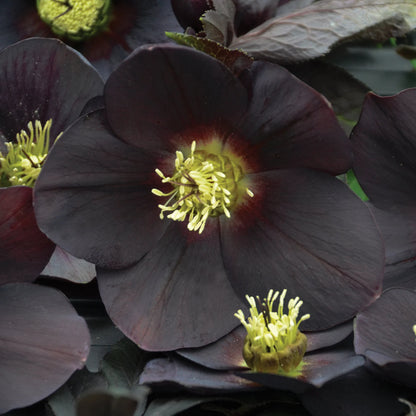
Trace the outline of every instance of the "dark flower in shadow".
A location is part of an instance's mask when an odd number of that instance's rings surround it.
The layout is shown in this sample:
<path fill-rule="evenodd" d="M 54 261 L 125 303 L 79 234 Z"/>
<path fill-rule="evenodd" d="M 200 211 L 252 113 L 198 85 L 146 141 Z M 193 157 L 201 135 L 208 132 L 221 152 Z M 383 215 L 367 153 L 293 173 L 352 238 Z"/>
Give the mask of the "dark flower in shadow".
<path fill-rule="evenodd" d="M 302 369 L 296 376 L 250 371 L 243 359 L 243 351 L 247 331 L 242 327 L 238 327 L 229 334 L 217 341 L 204 347 L 199 348 L 179 350 L 168 358 L 157 358 L 148 362 L 141 375 L 140 383 L 149 385 L 155 388 L 162 388 L 168 386 L 182 388 L 198 393 L 234 392 L 256 390 L 266 386 L 281 390 L 289 391 L 300 394 L 314 388 L 318 388 L 333 379 L 364 365 L 364 358 L 355 355 L 353 349 L 341 342 L 351 334 L 352 328 L 351 323 L 346 323 L 330 330 L 313 333 L 306 333 L 308 345 Z M 339 343 L 340 347 L 327 348 Z"/>
<path fill-rule="evenodd" d="M 88 12 L 93 8 L 97 8 L 97 22 L 90 23 L 90 15 L 76 14 L 78 5 L 85 8 L 85 0 L 75 0 L 59 2 L 55 0 L 30 1 L 26 0 L 5 0 L 0 3 L 0 49 L 19 40 L 31 37 L 59 37 L 73 47 L 77 49 L 95 65 L 105 79 L 112 71 L 135 47 L 144 44 L 168 41 L 164 31 L 179 31 L 180 27 L 171 9 L 169 1 L 161 0 L 99 0 L 95 2 L 90 2 Z M 63 33 L 77 24 L 82 28 L 77 33 L 68 34 Z M 43 10 L 47 24 L 40 16 Z"/>
<path fill-rule="evenodd" d="M 58 40 L 38 38 L 22 41 L 3 50 L 0 55 L 0 154 L 0 283 L 19 280 L 24 281 L 31 281 L 39 275 L 51 256 L 55 246 L 37 227 L 32 205 L 32 187 L 43 165 L 49 149 L 63 130 L 79 116 L 83 108 L 90 99 L 102 93 L 103 83 L 95 69 L 78 53 Z"/>
<path fill-rule="evenodd" d="M 305 312 L 313 317 L 304 324 L 306 330 L 322 330 L 347 320 L 378 296 L 383 268 L 383 247 L 369 209 L 334 176 L 347 170 L 352 164 L 350 145 L 327 102 L 322 96 L 277 65 L 257 61 L 237 77 L 219 61 L 199 51 L 174 45 L 157 45 L 138 49 L 113 72 L 106 84 L 104 92 L 105 109 L 87 115 L 72 125 L 54 146 L 35 187 L 35 210 L 40 227 L 51 239 L 74 255 L 95 263 L 99 268 L 97 275 L 101 295 L 110 316 L 125 334 L 145 349 L 166 350 L 203 345 L 218 339 L 236 326 L 234 315 L 246 293 L 264 294 L 272 287 L 285 287 L 303 299 Z"/>
<path fill-rule="evenodd" d="M 351 134 L 355 157 L 353 168 L 358 180 L 374 208 L 374 212 L 385 241 L 386 249 L 386 275 L 384 281 L 384 287 L 404 286 L 416 289 L 416 270 L 415 266 L 416 250 L 416 195 L 414 191 L 416 183 L 416 140 L 414 135 L 416 115 L 416 89 L 408 89 L 394 96 L 388 97 L 381 97 L 371 93 L 366 98 L 359 121 Z"/>

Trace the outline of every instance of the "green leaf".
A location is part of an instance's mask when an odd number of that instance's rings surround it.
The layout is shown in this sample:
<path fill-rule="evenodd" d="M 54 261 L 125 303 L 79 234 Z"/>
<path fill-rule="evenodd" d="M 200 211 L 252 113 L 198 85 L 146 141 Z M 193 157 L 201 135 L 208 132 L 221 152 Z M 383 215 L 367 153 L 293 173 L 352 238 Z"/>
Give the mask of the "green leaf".
<path fill-rule="evenodd" d="M 350 169 L 347 173 L 347 184 L 352 191 L 362 200 L 364 201 L 368 201 L 369 199 L 361 187 L 352 169 Z"/>

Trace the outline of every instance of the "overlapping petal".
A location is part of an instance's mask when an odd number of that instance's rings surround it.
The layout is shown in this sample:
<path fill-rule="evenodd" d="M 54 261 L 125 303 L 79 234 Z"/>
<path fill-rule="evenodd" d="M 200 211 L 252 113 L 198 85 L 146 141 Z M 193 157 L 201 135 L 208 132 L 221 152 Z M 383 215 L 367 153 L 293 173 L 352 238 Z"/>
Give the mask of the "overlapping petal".
<path fill-rule="evenodd" d="M 221 235 L 224 263 L 233 287 L 243 298 L 248 292 L 265 296 L 270 288 L 276 290 L 287 288 L 289 295 L 297 295 L 305 302 L 304 310 L 312 315 L 304 324 L 304 328 L 310 330 L 321 330 L 352 318 L 357 312 L 377 298 L 380 292 L 383 273 L 383 256 L 384 248 L 371 214 L 366 206 L 340 181 L 326 174 L 310 170 L 294 170 L 279 170 L 253 175 L 255 202 L 239 209 L 230 220 L 221 218 Z"/>
<path fill-rule="evenodd" d="M 354 145 L 354 170 L 361 185 L 370 199 L 377 207 L 389 210 L 400 207 L 400 209 L 414 209 L 416 202 L 416 196 L 414 189 L 416 182 L 416 140 L 414 134 L 416 127 L 416 89 L 410 89 L 390 97 L 381 97 L 374 94 L 368 94 L 364 103 L 359 122 L 351 134 L 351 138 Z"/>
<path fill-rule="evenodd" d="M 336 119 L 335 115 L 328 102 L 317 92 L 302 82 L 282 67 L 264 62 L 257 62 L 252 65 L 251 70 L 246 72 L 242 78 L 249 86 L 251 94 L 249 111 L 240 129 L 250 147 L 247 152 L 258 152 L 261 163 L 259 170 L 305 167 L 322 170 L 334 174 L 343 173 L 352 166 L 352 150 L 349 142 Z"/>
<path fill-rule="evenodd" d="M 130 144 L 147 149 L 162 149 L 175 152 L 179 145 L 189 144 L 200 137 L 208 128 L 208 134 L 213 134 L 216 130 L 220 140 L 224 141 L 233 126 L 239 122 L 247 107 L 247 91 L 243 86 L 222 63 L 201 52 L 174 45 L 157 45 L 136 50 L 111 76 L 105 86 L 105 97 L 108 120 L 115 133 Z"/>
<path fill-rule="evenodd" d="M 239 327 L 218 341 L 200 348 L 176 351 L 181 357 L 186 357 L 189 361 L 184 360 L 174 356 L 168 358 L 151 360 L 146 366 L 139 382 L 157 387 L 172 384 L 181 386 L 193 392 L 234 391 L 256 390 L 265 386 L 277 389 L 301 393 L 314 388 L 318 388 L 330 381 L 356 368 L 364 366 L 364 358 L 355 355 L 351 348 L 341 346 L 319 351 L 315 350 L 338 344 L 351 333 L 352 328 L 350 323 L 328 331 L 307 333 L 308 345 L 308 352 L 303 359 L 304 365 L 300 375 L 296 377 L 250 371 L 244 361 L 242 353 L 246 332 L 244 328 Z"/>
<path fill-rule="evenodd" d="M 45 123 L 48 119 L 52 119 L 51 140 L 55 140 L 58 135 L 79 116 L 83 108 L 89 99 L 102 94 L 103 82 L 99 75 L 85 59 L 74 50 L 56 39 L 49 39 L 33 38 L 13 44 L 0 53 L 0 74 L 2 81 L 0 85 L 0 132 L 6 140 L 14 140 L 17 133 L 26 128 L 28 122 L 38 120 Z"/>
<path fill-rule="evenodd" d="M 36 202 L 35 208 L 38 224 L 53 241 L 58 241 L 61 246 L 75 256 L 83 258 L 102 267 L 125 267 L 138 261 L 155 243 L 159 239 L 167 225 L 159 219 L 158 198 L 151 193 L 156 175 L 153 170 L 157 164 L 157 155 L 137 149 L 117 139 L 109 128 L 101 110 L 80 118 L 59 140 L 51 151 L 50 156 L 39 177 L 35 188 Z"/>
<path fill-rule="evenodd" d="M 136 265 L 128 269 L 115 271 L 98 269 L 97 278 L 101 295 L 109 315 L 121 330 L 144 349 L 153 350 L 167 350 L 204 345 L 214 341 L 238 325 L 238 321 L 234 318 L 233 313 L 242 306 L 230 285 L 222 261 L 220 243 L 218 232 L 218 225 L 212 222 L 205 236 L 190 235 L 184 224 L 171 223 L 157 245 Z"/>

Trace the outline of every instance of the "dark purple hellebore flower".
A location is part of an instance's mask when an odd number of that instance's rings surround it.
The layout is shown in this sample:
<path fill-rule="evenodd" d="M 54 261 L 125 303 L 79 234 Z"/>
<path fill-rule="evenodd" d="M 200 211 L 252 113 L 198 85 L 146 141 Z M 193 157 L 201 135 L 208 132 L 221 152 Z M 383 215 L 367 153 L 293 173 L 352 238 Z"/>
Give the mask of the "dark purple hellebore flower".
<path fill-rule="evenodd" d="M 32 186 L 48 150 L 46 136 L 49 135 L 49 148 L 61 132 L 80 115 L 83 108 L 90 99 L 102 93 L 103 83 L 95 69 L 78 53 L 58 40 L 34 38 L 14 44 L 0 52 L 0 284 L 13 281 L 32 281 L 40 274 L 50 258 L 55 246 L 37 227 L 32 205 Z M 20 151 L 17 145 L 17 133 L 24 143 L 34 143 Z M 28 123 L 32 123 L 32 134 Z M 40 146 L 42 139 L 45 145 Z"/>
<path fill-rule="evenodd" d="M 363 355 L 381 371 L 395 381 L 416 389 L 416 292 L 402 288 L 391 288 L 382 293 L 379 299 L 357 315 L 355 322 L 354 341 L 356 353 Z"/>
<path fill-rule="evenodd" d="M 375 207 L 374 212 L 384 238 L 386 246 L 386 268 L 385 287 L 398 286 L 404 286 L 416 289 L 416 195 L 415 191 L 416 181 L 416 139 L 414 134 L 416 127 L 416 89 L 409 89 L 390 97 L 381 97 L 374 94 L 368 94 L 364 103 L 359 121 L 351 135 L 355 156 L 353 168 L 359 182 L 372 203 Z"/>
<path fill-rule="evenodd" d="M 302 374 L 295 377 L 291 377 L 269 373 L 252 372 L 245 363 L 242 354 L 246 330 L 242 327 L 238 327 L 229 334 L 217 341 L 204 347 L 191 349 L 179 350 L 175 352 L 186 359 L 185 360 L 173 355 L 168 358 L 159 358 L 149 361 L 143 371 L 140 380 L 140 384 L 148 384 L 154 387 L 163 387 L 167 385 L 181 386 L 195 393 L 233 392 L 254 390 L 266 386 L 299 394 L 315 387 L 320 387 L 332 379 L 363 365 L 364 359 L 355 355 L 351 347 L 328 348 L 343 341 L 352 331 L 351 322 L 326 331 L 306 334 L 308 341 L 307 354 L 304 356 Z"/>
<path fill-rule="evenodd" d="M 40 228 L 56 243 L 74 255 L 96 264 L 99 268 L 97 275 L 101 295 L 110 316 L 125 334 L 146 350 L 166 350 L 204 345 L 221 337 L 237 325 L 232 313 L 240 308 L 246 293 L 266 294 L 270 288 L 285 287 L 303 299 L 305 312 L 313 316 L 305 324 L 305 330 L 322 330 L 349 319 L 378 296 L 383 268 L 383 247 L 368 208 L 333 175 L 346 171 L 352 164 L 350 145 L 327 102 L 322 96 L 280 67 L 270 63 L 256 62 L 238 78 L 220 62 L 202 52 L 175 45 L 157 45 L 138 49 L 113 72 L 106 84 L 104 94 L 105 110 L 89 114 L 72 125 L 55 144 L 35 187 L 35 211 Z M 181 216 L 189 224 L 161 216 Z"/>
<path fill-rule="evenodd" d="M 53 31 L 50 26 L 41 19 L 35 1 L 21 0 L 2 0 L 0 4 L 0 49 L 14 42 L 30 37 L 59 37 L 64 41 L 81 52 L 99 71 L 106 79 L 113 69 L 136 47 L 143 44 L 168 41 L 164 31 L 180 31 L 180 27 L 174 15 L 168 0 L 121 0 L 103 1 L 108 8 L 104 22 L 100 22 L 96 34 L 87 34 L 84 39 L 65 36 Z M 53 0 L 42 1 L 37 3 L 49 3 L 53 6 L 57 7 Z M 85 3 L 85 0 L 72 0 L 70 4 Z M 60 19 L 71 16 L 67 13 L 54 21 L 57 25 Z M 61 2 L 64 9 L 68 7 L 65 2 Z M 57 13 L 62 13 L 60 8 Z"/>
<path fill-rule="evenodd" d="M 88 355 L 90 346 L 90 335 L 84 319 L 79 316 L 64 295 L 55 289 L 28 283 L 11 283 L 0 286 L 0 414 L 15 408 L 25 407 L 42 399 L 49 395 L 66 382 L 72 373 L 84 365 Z"/>

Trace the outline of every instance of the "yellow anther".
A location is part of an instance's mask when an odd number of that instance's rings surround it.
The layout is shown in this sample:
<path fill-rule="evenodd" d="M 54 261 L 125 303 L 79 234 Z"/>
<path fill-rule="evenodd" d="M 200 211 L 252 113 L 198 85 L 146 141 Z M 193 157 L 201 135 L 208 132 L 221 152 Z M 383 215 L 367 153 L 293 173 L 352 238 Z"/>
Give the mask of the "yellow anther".
<path fill-rule="evenodd" d="M 36 120 L 34 123 L 29 122 L 27 126 L 27 131 L 23 130 L 17 134 L 15 142 L 6 142 L 7 153 L 4 156 L 0 151 L 0 185 L 5 187 L 10 186 L 23 185 L 33 187 L 38 176 L 49 149 L 50 143 L 50 131 L 52 120 L 48 120 L 43 127 L 40 121 Z"/>
<path fill-rule="evenodd" d="M 163 219 L 165 212 L 169 212 L 168 218 L 178 221 L 184 221 L 188 216 L 188 230 L 203 233 L 208 218 L 224 214 L 230 219 L 232 209 L 239 197 L 239 183 L 244 175 L 241 168 L 226 155 L 209 153 L 202 150 L 196 150 L 196 142 L 192 141 L 189 155 L 186 159 L 181 151 L 176 151 L 175 168 L 174 174 L 170 177 L 165 176 L 159 169 L 155 170 L 158 176 L 162 178 L 162 183 L 170 183 L 173 188 L 170 192 L 165 193 L 157 189 L 152 189 L 152 193 L 158 196 L 170 197 L 166 203 L 158 205 L 161 210 L 160 218 Z M 250 197 L 254 197 L 254 193 L 246 188 L 245 191 Z"/>
<path fill-rule="evenodd" d="M 273 311 L 273 306 L 279 295 L 279 292 L 269 291 L 266 299 L 261 302 L 259 297 L 245 296 L 250 306 L 250 315 L 246 321 L 241 309 L 235 314 L 247 331 L 243 352 L 244 359 L 249 367 L 256 371 L 295 374 L 301 363 L 306 350 L 307 337 L 298 330 L 301 322 L 310 318 L 309 314 L 304 315 L 298 320 L 299 310 L 302 303 L 298 297 L 289 301 L 287 313 L 284 313 L 284 300 L 286 293 L 286 288 L 280 296 L 278 311 Z"/>

